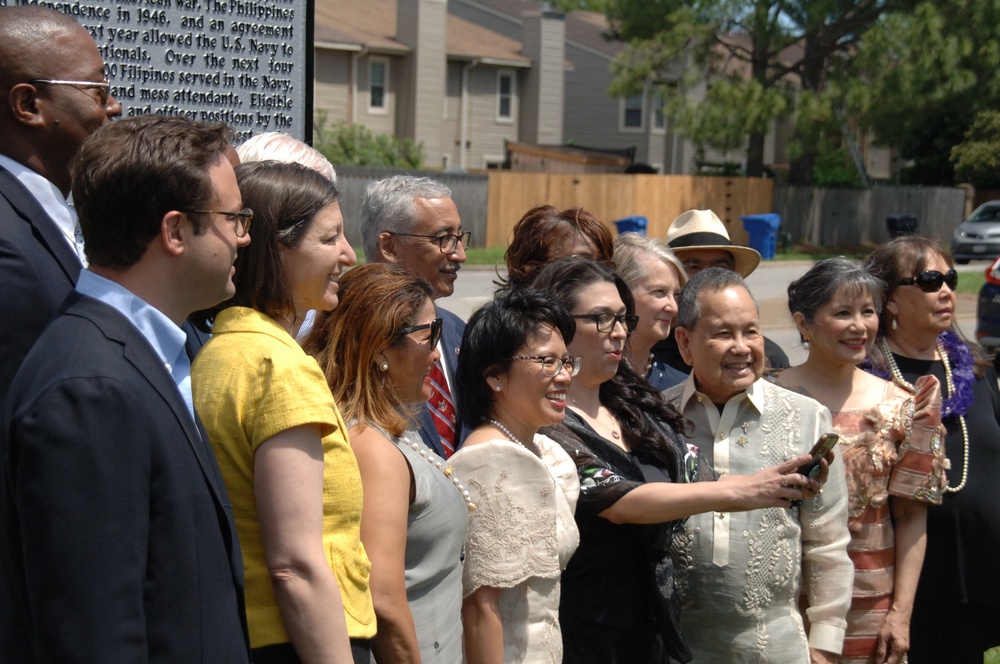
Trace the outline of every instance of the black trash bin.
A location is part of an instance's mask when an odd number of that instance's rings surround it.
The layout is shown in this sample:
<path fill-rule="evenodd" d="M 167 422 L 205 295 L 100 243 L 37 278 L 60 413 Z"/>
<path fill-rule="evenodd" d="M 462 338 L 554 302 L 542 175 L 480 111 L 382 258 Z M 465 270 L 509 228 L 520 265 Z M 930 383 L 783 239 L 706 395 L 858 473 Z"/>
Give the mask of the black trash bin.
<path fill-rule="evenodd" d="M 911 214 L 891 214 L 886 217 L 887 228 L 891 239 L 908 235 L 912 235 L 916 233 L 917 217 Z"/>

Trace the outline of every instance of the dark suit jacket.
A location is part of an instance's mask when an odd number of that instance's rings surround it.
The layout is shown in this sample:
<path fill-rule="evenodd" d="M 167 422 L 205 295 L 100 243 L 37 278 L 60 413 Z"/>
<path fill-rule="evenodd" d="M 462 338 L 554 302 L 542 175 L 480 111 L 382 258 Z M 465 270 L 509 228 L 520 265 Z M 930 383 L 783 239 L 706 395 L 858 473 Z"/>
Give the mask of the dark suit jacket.
<path fill-rule="evenodd" d="M 22 361 L 48 321 L 55 315 L 66 296 L 75 285 L 81 269 L 81 262 L 47 212 L 11 173 L 0 167 L 0 312 L 0 404 Z"/>
<path fill-rule="evenodd" d="M 0 662 L 123 662 L 245 664 L 250 660 L 244 610 L 242 559 L 226 489 L 200 423 L 192 418 L 169 373 L 140 332 L 115 309 L 74 291 L 26 358 L 0 411 Z"/>
<path fill-rule="evenodd" d="M 435 307 L 436 313 L 443 321 L 441 344 L 443 351 L 441 361 L 451 385 L 454 386 L 455 373 L 457 369 L 458 356 L 465 328 L 465 322 L 458 316 L 451 312 L 439 307 Z M 422 410 L 419 425 L 419 432 L 424 443 L 443 457 L 443 449 L 428 406 Z M 463 428 L 460 419 L 456 426 L 456 450 L 460 447 L 462 442 L 469 432 Z M 460 396 L 452 388 L 451 395 L 457 411 L 459 407 Z"/>

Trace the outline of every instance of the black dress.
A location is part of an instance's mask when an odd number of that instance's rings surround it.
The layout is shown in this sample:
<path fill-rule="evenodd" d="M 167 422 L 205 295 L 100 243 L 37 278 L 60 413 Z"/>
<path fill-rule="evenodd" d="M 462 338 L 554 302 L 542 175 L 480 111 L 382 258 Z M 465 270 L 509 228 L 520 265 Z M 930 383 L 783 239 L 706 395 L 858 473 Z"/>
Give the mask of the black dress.
<path fill-rule="evenodd" d="M 630 491 L 649 481 L 672 482 L 689 473 L 692 480 L 715 479 L 711 469 L 703 462 L 687 472 L 684 457 L 686 448 L 668 428 L 657 425 L 673 446 L 675 457 L 670 467 L 625 451 L 599 435 L 574 412 L 568 410 L 564 423 L 540 431 L 560 444 L 575 461 L 582 487 L 575 514 L 580 534 L 580 545 L 561 577 L 560 621 L 564 645 L 564 664 L 656 664 L 668 661 L 667 656 L 684 663 L 692 659 L 679 628 L 679 604 L 673 585 L 673 567 L 668 551 L 677 522 L 658 524 L 616 524 L 598 515 Z"/>
<path fill-rule="evenodd" d="M 984 650 L 1000 644 L 1000 573 L 996 570 L 1000 552 L 1000 392 L 995 371 L 991 366 L 973 385 L 974 400 L 965 416 L 970 446 L 967 484 L 959 493 L 945 493 L 941 506 L 928 506 L 926 554 L 916 595 L 910 632 L 911 646 L 909 657 L 911 664 L 969 663 L 982 664 Z M 963 464 L 963 437 L 958 417 L 948 417 L 942 421 L 947 430 L 945 449 L 951 467 L 947 474 L 949 486 L 957 486 L 961 480 Z M 911 383 L 919 376 L 931 374 L 937 377 L 946 392 L 943 364 L 939 361 L 915 360 L 893 354 L 904 378 Z"/>

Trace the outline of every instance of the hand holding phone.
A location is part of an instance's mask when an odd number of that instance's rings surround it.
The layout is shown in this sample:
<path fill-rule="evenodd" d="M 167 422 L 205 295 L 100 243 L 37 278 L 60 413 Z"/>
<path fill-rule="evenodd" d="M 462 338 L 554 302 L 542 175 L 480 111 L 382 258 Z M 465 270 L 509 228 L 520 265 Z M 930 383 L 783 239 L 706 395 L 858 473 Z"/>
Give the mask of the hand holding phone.
<path fill-rule="evenodd" d="M 797 472 L 811 479 L 815 479 L 820 474 L 821 470 L 820 462 L 826 455 L 829 451 L 833 449 L 839 439 L 839 435 L 835 433 L 824 433 L 820 437 L 810 451 L 811 461 L 797 468 Z"/>

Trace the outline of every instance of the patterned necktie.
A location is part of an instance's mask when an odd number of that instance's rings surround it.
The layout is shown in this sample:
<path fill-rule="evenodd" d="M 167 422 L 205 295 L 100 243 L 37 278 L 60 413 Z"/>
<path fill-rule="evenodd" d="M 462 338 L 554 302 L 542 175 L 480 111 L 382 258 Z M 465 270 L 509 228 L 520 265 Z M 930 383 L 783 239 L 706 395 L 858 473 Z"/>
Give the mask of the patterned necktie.
<path fill-rule="evenodd" d="M 430 372 L 432 395 L 428 403 L 430 411 L 440 438 L 445 458 L 451 457 L 455 450 L 456 425 L 457 421 L 456 411 L 440 361 L 435 361 Z"/>

